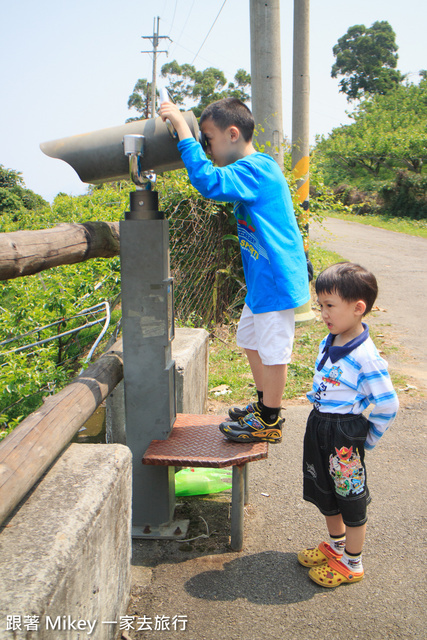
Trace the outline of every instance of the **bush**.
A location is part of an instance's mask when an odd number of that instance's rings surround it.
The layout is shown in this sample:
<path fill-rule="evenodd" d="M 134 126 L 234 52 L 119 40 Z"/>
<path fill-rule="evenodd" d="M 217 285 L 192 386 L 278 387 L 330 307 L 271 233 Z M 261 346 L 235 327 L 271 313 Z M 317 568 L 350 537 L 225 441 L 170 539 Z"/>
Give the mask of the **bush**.
<path fill-rule="evenodd" d="M 416 220 L 427 219 L 427 175 L 410 173 L 407 171 L 402 170 L 397 172 L 396 179 L 394 183 L 383 186 L 380 191 L 380 195 L 383 200 L 385 213 L 392 216 L 403 217 L 408 217 Z"/>

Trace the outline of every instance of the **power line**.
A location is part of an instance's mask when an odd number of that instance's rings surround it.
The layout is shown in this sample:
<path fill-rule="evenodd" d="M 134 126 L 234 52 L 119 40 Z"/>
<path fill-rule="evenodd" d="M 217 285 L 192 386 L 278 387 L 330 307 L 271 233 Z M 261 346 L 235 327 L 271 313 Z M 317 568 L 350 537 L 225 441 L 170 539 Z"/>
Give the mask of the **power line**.
<path fill-rule="evenodd" d="M 175 0 L 175 5 L 172 18 L 171 25 L 169 31 L 169 35 L 171 32 L 174 24 L 176 13 L 178 0 Z"/>
<path fill-rule="evenodd" d="M 191 14 L 195 3 L 195 0 L 193 0 L 192 4 L 189 11 L 183 27 L 182 28 L 181 32 L 177 40 L 175 40 L 176 45 L 178 44 L 185 29 Z M 171 54 L 172 55 L 173 51 Z"/>
<path fill-rule="evenodd" d="M 227 1 L 228 0 L 224 0 L 224 1 L 216 17 L 207 34 L 205 38 L 195 56 L 191 63 L 192 64 L 193 64 L 209 36 L 221 12 Z"/>

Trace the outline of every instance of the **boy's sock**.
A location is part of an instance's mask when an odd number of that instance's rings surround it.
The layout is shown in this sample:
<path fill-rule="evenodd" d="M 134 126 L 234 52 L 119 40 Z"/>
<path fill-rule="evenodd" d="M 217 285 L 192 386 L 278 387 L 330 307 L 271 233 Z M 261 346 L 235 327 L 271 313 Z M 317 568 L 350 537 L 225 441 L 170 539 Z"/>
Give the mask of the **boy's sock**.
<path fill-rule="evenodd" d="M 341 560 L 350 570 L 356 573 L 360 573 L 363 572 L 362 556 L 362 552 L 355 554 L 351 554 L 345 549 L 343 556 Z"/>
<path fill-rule="evenodd" d="M 261 418 L 265 423 L 270 424 L 274 424 L 278 419 L 281 407 L 275 408 L 268 407 L 261 403 Z"/>
<path fill-rule="evenodd" d="M 337 554 L 342 555 L 345 549 L 346 536 L 347 535 L 343 534 L 338 536 L 334 536 L 330 535 L 329 537 L 330 539 L 329 543 L 331 547 Z"/>
<path fill-rule="evenodd" d="M 261 391 L 257 390 L 258 400 L 258 404 L 262 404 L 263 400 L 263 391 Z"/>

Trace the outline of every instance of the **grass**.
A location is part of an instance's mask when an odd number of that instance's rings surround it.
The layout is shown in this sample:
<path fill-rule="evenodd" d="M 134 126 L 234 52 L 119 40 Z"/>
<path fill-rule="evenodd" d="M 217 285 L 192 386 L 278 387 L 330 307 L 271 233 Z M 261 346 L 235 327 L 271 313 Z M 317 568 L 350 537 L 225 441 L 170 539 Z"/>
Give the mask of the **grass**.
<path fill-rule="evenodd" d="M 395 218 L 384 215 L 373 215 L 339 214 L 332 212 L 327 214 L 330 217 L 339 218 L 348 221 L 378 227 L 397 232 L 420 237 L 427 238 L 427 220 L 414 220 L 403 218 Z"/>

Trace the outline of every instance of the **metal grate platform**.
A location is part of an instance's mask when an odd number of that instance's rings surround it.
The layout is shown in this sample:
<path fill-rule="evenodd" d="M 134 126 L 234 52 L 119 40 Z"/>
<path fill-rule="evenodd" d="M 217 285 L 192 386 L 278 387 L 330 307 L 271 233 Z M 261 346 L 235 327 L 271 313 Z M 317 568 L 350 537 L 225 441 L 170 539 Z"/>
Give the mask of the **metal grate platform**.
<path fill-rule="evenodd" d="M 221 468 L 236 465 L 242 465 L 252 461 L 266 458 L 268 454 L 268 443 L 237 443 L 227 440 L 219 430 L 219 424 L 225 420 L 225 416 L 178 414 L 170 437 L 166 440 L 153 440 L 146 451 L 142 460 L 143 464 L 174 466 L 185 466 Z"/>
<path fill-rule="evenodd" d="M 146 451 L 142 459 L 142 463 L 148 465 L 161 465 L 168 466 L 220 468 L 233 466 L 232 487 L 231 546 L 234 550 L 241 550 L 243 545 L 243 535 L 244 505 L 248 498 L 247 475 L 246 463 L 267 458 L 268 454 L 268 444 L 264 442 L 256 443 L 237 443 L 227 440 L 219 430 L 219 424 L 225 420 L 225 416 L 178 414 L 171 434 L 167 440 L 153 440 Z"/>

